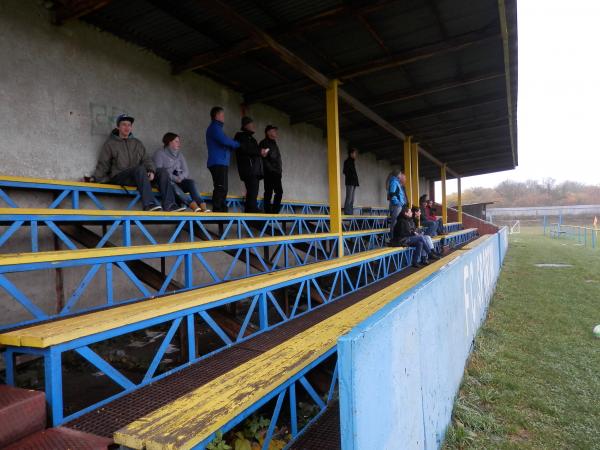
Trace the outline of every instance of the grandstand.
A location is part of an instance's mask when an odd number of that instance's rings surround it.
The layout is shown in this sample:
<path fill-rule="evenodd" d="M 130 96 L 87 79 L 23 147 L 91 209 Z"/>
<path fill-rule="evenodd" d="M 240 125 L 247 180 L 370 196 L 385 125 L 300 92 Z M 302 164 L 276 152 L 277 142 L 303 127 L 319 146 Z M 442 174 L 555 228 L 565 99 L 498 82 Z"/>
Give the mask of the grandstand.
<path fill-rule="evenodd" d="M 0 193 L 0 448 L 154 449 L 227 448 L 237 439 L 249 448 L 346 449 L 440 447 L 472 342 L 485 314 L 507 249 L 507 230 L 461 212 L 460 178 L 514 168 L 517 163 L 516 109 L 517 95 L 516 1 L 468 1 L 291 2 L 138 0 L 22 2 L 9 0 L 0 5 L 0 28 L 11 31 L 0 47 L 6 66 L 15 67 L 13 77 L 0 81 L 7 98 L 2 111 L 12 119 L 2 129 Z M 202 188 L 209 185 L 203 134 L 211 105 L 225 105 L 227 134 L 236 129 L 240 108 L 262 124 L 274 123 L 280 127 L 284 172 L 284 198 L 280 214 L 244 213 L 244 197 L 232 165 L 228 213 L 143 212 L 135 187 L 84 182 L 118 113 L 136 114 L 136 131 L 148 147 L 167 129 L 179 131 L 194 177 Z M 411 267 L 412 247 L 387 247 L 390 235 L 384 180 L 397 165 L 405 170 L 407 202 L 417 205 L 422 194 L 433 196 L 432 182 L 442 181 L 441 211 L 445 234 L 431 239 L 442 258 L 419 269 Z M 353 215 L 342 215 L 340 148 L 350 143 L 361 151 L 357 164 L 361 182 Z M 446 179 L 458 179 L 458 205 L 454 210 L 446 204 Z M 201 198 L 210 204 L 212 194 L 203 191 Z"/>

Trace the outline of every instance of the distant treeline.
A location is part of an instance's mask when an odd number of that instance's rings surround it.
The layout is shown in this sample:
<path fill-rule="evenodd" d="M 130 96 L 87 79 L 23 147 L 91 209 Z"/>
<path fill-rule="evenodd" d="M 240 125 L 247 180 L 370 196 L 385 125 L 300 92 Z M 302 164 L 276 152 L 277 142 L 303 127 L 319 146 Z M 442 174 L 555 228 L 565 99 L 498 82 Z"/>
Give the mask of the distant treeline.
<path fill-rule="evenodd" d="M 494 202 L 494 207 L 543 206 L 577 205 L 590 204 L 600 204 L 600 185 L 588 185 L 573 181 L 558 183 L 552 177 L 541 181 L 533 180 L 522 182 L 506 180 L 493 188 L 476 187 L 465 190 L 462 194 L 462 204 L 468 204 L 486 202 Z M 457 194 L 450 194 L 447 202 L 452 205 L 457 203 Z"/>

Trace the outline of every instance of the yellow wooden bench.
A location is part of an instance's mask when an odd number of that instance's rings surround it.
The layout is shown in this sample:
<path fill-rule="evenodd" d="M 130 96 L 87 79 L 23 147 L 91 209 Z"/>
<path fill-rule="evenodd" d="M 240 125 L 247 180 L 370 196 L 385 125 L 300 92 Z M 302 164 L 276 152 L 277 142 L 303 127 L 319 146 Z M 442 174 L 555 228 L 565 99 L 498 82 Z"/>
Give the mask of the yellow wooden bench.
<path fill-rule="evenodd" d="M 488 234 L 480 237 L 470 242 L 459 249 L 459 250 L 464 251 L 472 249 L 495 236 L 494 234 Z"/>
<path fill-rule="evenodd" d="M 55 263 L 111 257 L 124 257 L 132 255 L 138 255 L 147 257 L 151 255 L 170 252 L 184 251 L 215 248 L 223 249 L 234 248 L 247 244 L 258 245 L 269 243 L 277 244 L 297 240 L 304 240 L 318 238 L 332 238 L 338 236 L 333 233 L 319 233 L 290 236 L 281 236 L 261 238 L 217 240 L 151 245 L 144 245 L 124 247 L 116 247 L 85 249 L 65 250 L 29 253 L 16 253 L 3 255 L 0 259 L 0 267 L 41 263 Z"/>
<path fill-rule="evenodd" d="M 0 334 L 0 344 L 25 347 L 44 348 L 92 335 L 149 319 L 207 304 L 250 291 L 267 287 L 300 277 L 304 277 L 373 258 L 399 252 L 403 248 L 384 248 L 335 259 L 242 279 L 166 296 L 74 317 L 67 318 L 48 323 L 30 326 Z M 0 264 L 5 262 L 0 258 Z"/>
<path fill-rule="evenodd" d="M 169 449 L 189 449 L 202 442 L 253 405 L 335 346 L 339 337 L 348 332 L 354 327 L 377 311 L 460 255 L 456 252 L 349 307 L 264 353 L 183 396 L 169 404 L 131 423 L 114 434 L 115 443 L 135 449 L 160 450 Z"/>

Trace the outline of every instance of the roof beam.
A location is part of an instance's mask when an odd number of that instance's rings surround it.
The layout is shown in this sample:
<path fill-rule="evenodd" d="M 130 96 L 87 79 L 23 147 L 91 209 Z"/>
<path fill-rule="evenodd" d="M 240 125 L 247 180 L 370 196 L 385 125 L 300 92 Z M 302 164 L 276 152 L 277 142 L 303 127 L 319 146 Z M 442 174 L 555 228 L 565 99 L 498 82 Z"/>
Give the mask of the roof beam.
<path fill-rule="evenodd" d="M 82 1 L 72 0 L 62 0 L 60 1 L 54 2 L 54 6 L 52 10 L 51 21 L 56 25 L 62 25 L 64 22 L 82 17 L 102 8 L 108 5 L 113 0 L 86 0 Z"/>
<path fill-rule="evenodd" d="M 426 138 L 428 139 L 421 139 L 431 146 L 443 146 L 445 140 L 448 140 L 448 138 L 454 138 L 449 142 L 453 142 L 456 140 L 456 136 L 460 136 L 467 135 L 474 133 L 491 131 L 508 127 L 508 124 L 503 120 L 496 123 L 491 123 L 485 126 L 477 125 L 462 128 L 461 130 L 456 130 L 456 132 L 442 135 L 441 136 Z"/>
<path fill-rule="evenodd" d="M 212 10 L 236 24 L 240 28 L 244 30 L 255 41 L 264 43 L 285 62 L 293 68 L 306 76 L 318 85 L 324 88 L 328 88 L 332 80 L 308 64 L 296 55 L 275 40 L 267 33 L 250 22 L 236 11 L 221 0 L 197 0 L 201 3 L 208 9 Z M 352 96 L 342 89 L 338 89 L 339 98 L 349 105 L 355 110 L 371 120 L 392 135 L 403 141 L 407 138 L 403 133 L 360 101 Z M 419 153 L 440 166 L 445 164 L 436 158 L 424 149 L 419 148 Z M 449 168 L 448 171 L 456 176 L 459 174 Z"/>
<path fill-rule="evenodd" d="M 388 56 L 362 64 L 342 68 L 328 75 L 332 78 L 336 78 L 344 81 L 385 70 L 402 66 L 459 51 L 471 46 L 483 43 L 495 39 L 499 39 L 500 35 L 497 30 L 491 31 L 490 25 L 484 29 L 432 44 Z M 244 99 L 248 103 L 263 102 L 290 95 L 311 88 L 312 85 L 304 80 L 298 80 L 294 82 L 255 92 L 246 94 Z"/>
<path fill-rule="evenodd" d="M 372 2 L 364 6 L 354 7 L 346 4 L 333 7 L 311 16 L 286 25 L 277 27 L 269 30 L 271 35 L 286 36 L 298 34 L 314 28 L 321 27 L 331 23 L 337 17 L 353 13 L 364 14 L 378 10 L 388 5 L 400 1 L 398 0 L 382 0 L 384 1 Z M 225 60 L 234 58 L 253 51 L 268 47 L 267 43 L 257 43 L 254 39 L 250 38 L 241 40 L 232 44 L 226 48 L 221 47 L 204 53 L 193 56 L 185 62 L 173 65 L 173 72 L 178 74 L 187 71 L 203 69 L 211 65 Z"/>
<path fill-rule="evenodd" d="M 503 96 L 489 98 L 483 97 L 463 102 L 458 102 L 437 107 L 419 110 L 412 113 L 406 113 L 392 117 L 388 120 L 393 123 L 397 123 L 404 126 L 409 126 L 406 122 L 416 120 L 439 116 L 440 115 L 462 111 L 466 109 L 474 108 L 500 102 L 505 102 L 505 97 Z M 345 133 L 360 132 L 373 128 L 370 126 L 351 126 L 341 128 Z"/>
<path fill-rule="evenodd" d="M 407 89 L 388 93 L 377 96 L 369 106 L 374 107 L 411 100 L 434 93 L 440 92 L 457 88 L 499 78 L 504 77 L 504 72 L 499 72 L 495 71 L 483 74 L 480 74 L 459 80 L 453 79 L 448 79 L 417 89 Z M 324 114 L 322 110 L 307 112 L 303 115 L 293 116 L 291 119 L 292 123 L 319 121 L 324 120 Z M 340 111 L 340 114 L 347 114 L 355 112 L 352 109 L 346 108 Z"/>

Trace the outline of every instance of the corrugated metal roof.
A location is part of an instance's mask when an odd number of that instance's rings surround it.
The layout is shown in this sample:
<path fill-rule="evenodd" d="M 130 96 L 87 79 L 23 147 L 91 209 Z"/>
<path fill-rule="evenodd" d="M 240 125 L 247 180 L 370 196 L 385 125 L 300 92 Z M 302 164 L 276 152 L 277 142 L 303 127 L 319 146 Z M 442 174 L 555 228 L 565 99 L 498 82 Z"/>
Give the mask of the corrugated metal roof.
<path fill-rule="evenodd" d="M 465 175 L 503 169 L 512 164 L 513 153 L 509 130 L 504 49 L 500 31 L 499 4 L 505 4 L 509 29 L 509 49 L 514 142 L 516 146 L 517 49 L 516 0 L 430 0 L 324 1 L 226 0 L 226 4 L 325 75 L 341 78 L 344 89 L 406 133 L 415 133 L 424 149 L 453 163 L 453 169 Z M 324 127 L 324 105 L 322 89 L 314 86 L 268 49 L 257 46 L 235 20 L 215 11 L 213 3 L 201 0 L 115 0 L 85 16 L 83 20 L 154 52 L 177 66 L 199 60 L 205 66 L 196 70 L 241 91 L 249 99 L 262 101 L 288 113 L 294 121 L 304 121 Z M 397 150 L 401 145 L 370 121 L 341 104 L 341 119 L 343 136 L 381 157 L 400 163 Z M 424 174 L 435 177 L 440 170 L 425 160 L 422 165 Z M 481 158 L 487 147 L 493 157 Z M 220 53 L 229 54 L 228 58 L 213 58 Z"/>

